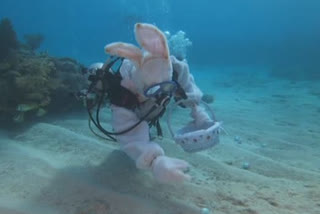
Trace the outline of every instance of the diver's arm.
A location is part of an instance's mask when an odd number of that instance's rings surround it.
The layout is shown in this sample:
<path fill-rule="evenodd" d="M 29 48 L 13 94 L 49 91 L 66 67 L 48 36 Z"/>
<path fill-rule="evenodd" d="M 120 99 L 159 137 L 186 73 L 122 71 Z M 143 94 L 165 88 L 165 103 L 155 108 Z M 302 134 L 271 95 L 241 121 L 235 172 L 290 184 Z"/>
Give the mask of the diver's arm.
<path fill-rule="evenodd" d="M 177 72 L 178 76 L 178 80 L 177 80 L 180 85 L 184 90 L 188 97 L 188 99 L 192 99 L 192 102 L 186 103 L 186 105 L 192 108 L 191 116 L 194 120 L 196 124 L 196 125 L 201 126 L 202 124 L 211 120 L 210 118 L 203 108 L 199 105 L 201 101 L 203 94 L 196 84 L 193 76 L 189 71 L 189 67 L 187 63 L 184 61 L 180 61 L 173 56 L 171 56 L 172 66 L 173 64 L 173 69 Z"/>
<path fill-rule="evenodd" d="M 174 56 L 170 56 L 173 68 L 173 70 L 177 72 L 178 76 L 178 80 L 177 80 L 180 85 L 184 90 L 189 98 L 198 103 L 200 102 L 203 95 L 203 94 L 200 89 L 199 89 L 195 83 L 195 81 L 193 75 L 189 72 L 189 68 L 188 64 L 184 61 L 181 61 L 177 59 Z"/>

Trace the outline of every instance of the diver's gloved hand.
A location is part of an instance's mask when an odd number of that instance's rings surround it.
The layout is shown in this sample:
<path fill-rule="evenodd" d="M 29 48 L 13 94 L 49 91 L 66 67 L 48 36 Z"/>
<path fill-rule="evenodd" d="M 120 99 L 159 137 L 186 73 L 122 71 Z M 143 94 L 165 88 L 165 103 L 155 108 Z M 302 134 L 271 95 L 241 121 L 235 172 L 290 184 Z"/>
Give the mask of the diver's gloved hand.
<path fill-rule="evenodd" d="M 188 181 L 191 180 L 191 176 L 184 173 L 190 168 L 189 164 L 185 161 L 179 159 L 167 157 L 162 155 L 155 158 L 152 163 L 152 171 L 155 178 L 158 182 L 163 183 L 180 183 L 184 181 Z"/>
<path fill-rule="evenodd" d="M 200 127 L 205 126 L 208 124 L 212 123 L 213 121 L 206 112 L 203 107 L 197 105 L 193 107 L 191 113 L 191 117 L 195 120 L 191 121 L 195 124 L 196 127 Z"/>

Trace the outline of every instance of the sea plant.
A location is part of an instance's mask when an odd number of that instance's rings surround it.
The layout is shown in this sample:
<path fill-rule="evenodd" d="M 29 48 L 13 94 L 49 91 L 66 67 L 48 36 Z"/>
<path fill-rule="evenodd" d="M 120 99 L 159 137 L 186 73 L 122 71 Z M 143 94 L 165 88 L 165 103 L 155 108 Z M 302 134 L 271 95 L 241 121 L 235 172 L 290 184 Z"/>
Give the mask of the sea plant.
<path fill-rule="evenodd" d="M 57 58 L 51 57 L 48 53 L 42 54 L 35 54 L 33 51 L 39 48 L 44 38 L 42 34 L 25 35 L 26 44 L 21 44 L 17 41 L 15 32 L 9 19 L 3 19 L 0 24 L 0 89 L 2 93 L 0 97 L 0 122 L 4 121 L 9 122 L 9 121 L 22 122 L 27 119 L 35 117 L 40 117 L 44 115 L 48 112 L 62 112 L 67 111 L 81 105 L 76 98 L 75 94 L 80 90 L 86 86 L 87 82 L 83 74 L 84 66 L 72 59 L 68 58 Z"/>
<path fill-rule="evenodd" d="M 24 35 L 24 38 L 27 46 L 33 51 L 39 48 L 44 40 L 45 39 L 44 35 L 43 35 L 39 33 L 35 34 L 28 34 Z"/>
<path fill-rule="evenodd" d="M 5 18 L 0 21 L 0 61 L 1 61 L 7 57 L 11 49 L 17 49 L 19 44 L 18 39 L 17 41 L 16 33 L 13 28 L 11 21 L 7 18 Z"/>

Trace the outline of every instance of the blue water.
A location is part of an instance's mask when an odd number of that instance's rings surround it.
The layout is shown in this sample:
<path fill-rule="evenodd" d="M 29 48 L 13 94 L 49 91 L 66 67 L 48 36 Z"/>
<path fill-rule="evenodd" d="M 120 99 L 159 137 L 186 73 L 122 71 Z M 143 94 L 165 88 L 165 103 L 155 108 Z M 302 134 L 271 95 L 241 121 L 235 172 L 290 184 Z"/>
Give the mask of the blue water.
<path fill-rule="evenodd" d="M 48 50 L 50 54 L 58 56 L 70 56 L 85 64 L 105 60 L 103 46 L 109 42 L 118 41 L 134 42 L 133 33 L 133 26 L 135 22 L 147 22 L 155 24 L 162 30 L 168 30 L 173 33 L 179 30 L 184 30 L 193 43 L 192 47 L 189 51 L 189 59 L 191 63 L 200 64 L 209 64 L 236 65 L 243 64 L 266 65 L 293 64 L 319 66 L 320 48 L 320 29 L 319 25 L 320 15 L 320 2 L 316 0 L 264 0 L 260 1 L 248 0 L 229 0 L 225 1 L 207 0 L 192 1 L 188 0 L 177 0 L 173 1 L 165 0 L 154 1 L 144 0 L 133 1 L 127 0 L 117 0 L 112 1 L 102 0 L 87 1 L 83 0 L 57 0 L 53 1 L 33 0 L 26 1 L 20 0 L 1 0 L 0 18 L 7 17 L 11 19 L 20 38 L 25 34 L 39 32 L 45 35 L 46 39 L 41 50 Z"/>
<path fill-rule="evenodd" d="M 15 130 L 0 129 L 0 214 L 7 213 L 6 208 L 25 214 L 51 213 L 56 214 L 106 213 L 117 214 L 179 214 L 199 214 L 201 208 L 209 208 L 213 214 L 270 214 L 320 214 L 320 204 L 320 115 L 320 0 L 123 0 L 0 0 L 0 20 L 5 17 L 11 20 L 21 42 L 26 34 L 42 33 L 46 38 L 39 50 L 58 57 L 70 57 L 87 66 L 95 62 L 104 62 L 108 56 L 104 53 L 104 46 L 110 42 L 121 41 L 136 44 L 133 31 L 135 22 L 144 22 L 153 24 L 174 34 L 181 29 L 192 42 L 186 56 L 198 87 L 213 99 L 212 107 L 218 120 L 223 122 L 225 133 L 221 131 L 220 144 L 213 148 L 194 154 L 185 153 L 170 137 L 168 130 L 163 124 L 164 138 L 155 140 L 164 150 L 167 156 L 186 160 L 191 166 L 190 175 L 194 178 L 189 184 L 173 186 L 158 184 L 150 173 L 138 170 L 130 159 L 119 152 L 119 144 L 100 139 L 93 135 L 88 127 L 88 116 L 86 112 L 74 110 L 61 115 L 50 114 L 15 126 Z M 173 116 L 173 129 L 177 130 L 190 121 L 189 113 L 180 109 Z M 5 77 L 10 81 L 20 73 L 9 69 L 0 78 Z M 68 108 L 69 97 L 62 96 L 63 100 L 55 110 Z M 109 122 L 109 108 L 103 108 L 104 122 Z M 66 95 L 70 92 L 58 91 L 58 95 Z M 10 87 L 0 90 L 14 92 Z M 13 113 L 17 107 L 13 104 Z M 0 64 L 4 69 L 7 64 Z M 29 111 L 31 116 L 36 112 Z M 21 93 L 24 97 L 29 93 Z"/>

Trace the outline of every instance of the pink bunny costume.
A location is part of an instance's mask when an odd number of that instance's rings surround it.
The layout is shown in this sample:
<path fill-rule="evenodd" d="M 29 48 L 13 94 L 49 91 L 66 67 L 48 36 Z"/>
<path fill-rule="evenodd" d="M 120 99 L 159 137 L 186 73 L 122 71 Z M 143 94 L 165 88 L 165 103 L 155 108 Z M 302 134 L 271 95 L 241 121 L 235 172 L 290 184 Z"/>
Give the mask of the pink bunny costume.
<path fill-rule="evenodd" d="M 171 80 L 173 69 L 178 73 L 178 82 L 184 90 L 189 98 L 193 100 L 189 105 L 193 106 L 191 115 L 195 123 L 199 125 L 210 120 L 210 119 L 203 109 L 198 106 L 202 96 L 202 93 L 196 85 L 193 77 L 189 72 L 188 64 L 184 61 L 179 61 L 173 56 L 170 57 L 166 37 L 159 29 L 152 25 L 139 23 L 135 25 L 135 36 L 136 40 L 142 49 L 130 44 L 119 42 L 109 44 L 105 48 L 106 52 L 111 55 L 118 56 L 126 58 L 121 66 L 120 71 L 122 78 L 121 85 L 137 95 L 140 102 L 147 100 L 148 98 L 144 96 L 144 90 L 151 85 L 165 81 Z M 190 167 L 186 161 L 166 156 L 164 150 L 156 143 L 150 140 L 149 135 L 149 127 L 147 122 L 143 121 L 136 127 L 132 130 L 124 134 L 117 136 L 117 140 L 120 144 L 122 150 L 135 161 L 137 168 L 142 169 L 151 170 L 156 180 L 163 183 L 179 182 L 190 180 L 190 176 L 184 172 Z M 112 105 L 112 124 L 114 131 L 118 132 L 126 129 L 137 123 L 140 119 L 135 112 L 125 108 L 114 105 Z"/>

